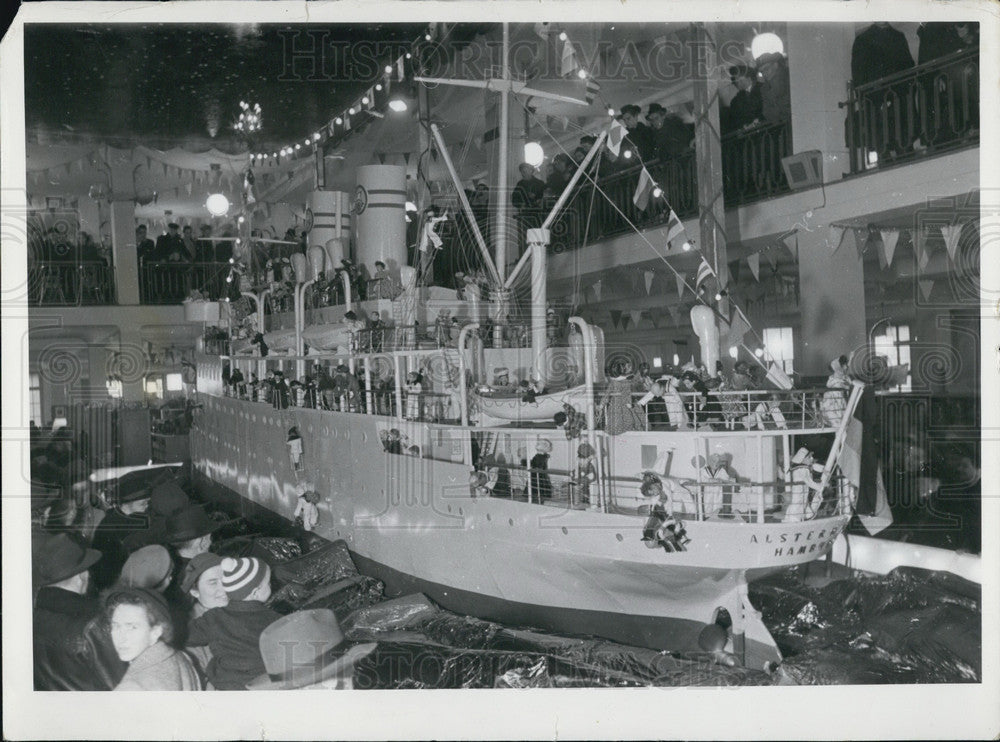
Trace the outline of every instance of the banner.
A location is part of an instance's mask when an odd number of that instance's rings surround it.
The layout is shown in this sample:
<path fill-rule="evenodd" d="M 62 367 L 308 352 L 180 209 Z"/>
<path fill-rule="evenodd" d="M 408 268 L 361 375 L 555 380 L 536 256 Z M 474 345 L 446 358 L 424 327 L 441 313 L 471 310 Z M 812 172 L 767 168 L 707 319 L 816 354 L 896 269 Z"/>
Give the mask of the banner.
<path fill-rule="evenodd" d="M 646 294 L 649 295 L 651 291 L 651 287 L 654 275 L 654 272 L 648 270 L 644 272 L 644 278 L 645 284 Z"/>
<path fill-rule="evenodd" d="M 637 186 L 632 199 L 634 204 L 639 210 L 644 211 L 648 208 L 650 195 L 652 192 L 654 185 L 652 178 L 645 166 L 643 166 Z"/>
<path fill-rule="evenodd" d="M 756 281 L 759 281 L 759 269 L 760 257 L 758 253 L 754 253 L 748 256 L 747 261 L 749 267 Z"/>
<path fill-rule="evenodd" d="M 921 295 L 924 301 L 928 300 L 934 285 L 934 280 L 930 279 L 923 279 L 918 281 Z"/>
<path fill-rule="evenodd" d="M 941 234 L 944 239 L 948 254 L 949 259 L 952 263 L 954 262 L 960 235 L 962 228 L 960 224 L 941 226 Z"/>
<path fill-rule="evenodd" d="M 667 226 L 667 249 L 671 249 L 671 244 L 674 239 L 685 234 L 685 230 L 682 223 L 677 216 L 675 212 L 671 208 L 668 218 L 666 228 Z"/>
<path fill-rule="evenodd" d="M 619 156 L 622 142 L 627 134 L 627 130 L 620 120 L 614 119 L 611 124 L 607 141 L 608 148 L 615 157 Z"/>
<path fill-rule="evenodd" d="M 882 241 L 882 253 L 887 267 L 891 266 L 895 250 L 900 234 L 898 230 L 882 229 L 880 233 Z"/>

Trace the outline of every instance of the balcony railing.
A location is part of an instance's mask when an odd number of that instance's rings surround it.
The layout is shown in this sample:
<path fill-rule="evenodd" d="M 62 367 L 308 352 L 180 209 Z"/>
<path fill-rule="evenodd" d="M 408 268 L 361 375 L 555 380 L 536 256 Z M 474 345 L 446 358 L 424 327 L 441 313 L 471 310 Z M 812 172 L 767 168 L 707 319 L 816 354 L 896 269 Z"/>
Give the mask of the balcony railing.
<path fill-rule="evenodd" d="M 50 260 L 31 264 L 28 269 L 29 287 L 29 304 L 33 306 L 72 306 L 113 304 L 115 300 L 114 269 L 103 261 Z"/>
<path fill-rule="evenodd" d="M 953 54 L 870 83 L 853 87 L 849 91 L 846 126 L 847 144 L 850 151 L 852 173 L 860 173 L 877 165 L 894 164 L 925 155 L 979 144 L 979 53 L 977 49 Z"/>
<path fill-rule="evenodd" d="M 628 232 L 635 226 L 641 229 L 661 225 L 668 219 L 670 207 L 681 219 L 696 215 L 698 208 L 697 164 L 694 150 L 678 157 L 650 163 L 647 167 L 653 179 L 664 192 L 666 198 L 650 198 L 645 210 L 638 208 L 633 201 L 641 172 L 641 166 L 618 172 L 598 179 L 596 195 L 592 183 L 586 181 L 573 193 L 564 210 L 552 227 L 551 242 L 553 249 L 560 252 Z M 780 160 L 791 153 L 791 133 L 788 123 L 756 127 L 728 135 L 722 139 L 723 187 L 726 206 L 732 206 L 774 196 L 789 190 Z M 519 216 L 525 228 L 541 221 L 543 208 L 538 214 L 522 212 Z"/>
<path fill-rule="evenodd" d="M 144 262 L 140 267 L 140 303 L 145 304 L 179 304 L 194 290 L 198 290 L 212 300 L 217 300 L 225 297 L 228 286 L 226 280 L 232 266 L 227 262 L 182 263 L 174 262 Z"/>

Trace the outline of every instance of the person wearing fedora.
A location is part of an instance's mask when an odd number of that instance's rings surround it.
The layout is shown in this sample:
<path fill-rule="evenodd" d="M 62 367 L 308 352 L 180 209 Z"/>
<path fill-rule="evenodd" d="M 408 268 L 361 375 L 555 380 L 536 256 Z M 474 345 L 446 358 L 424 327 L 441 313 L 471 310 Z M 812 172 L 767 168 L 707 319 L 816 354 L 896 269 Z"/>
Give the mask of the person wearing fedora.
<path fill-rule="evenodd" d="M 33 615 L 34 690 L 110 690 L 118 685 L 127 667 L 117 656 L 98 601 L 87 596 L 89 584 L 89 571 L 101 558 L 100 552 L 83 547 L 68 535 L 64 533 L 46 537 L 33 550 L 33 567 L 40 587 L 35 600 Z"/>
<path fill-rule="evenodd" d="M 223 525 L 209 516 L 201 506 L 190 505 L 172 514 L 167 520 L 165 528 L 165 541 L 174 548 L 179 563 L 178 574 L 182 572 L 188 561 L 194 557 L 211 549 L 213 533 Z"/>
<path fill-rule="evenodd" d="M 134 533 L 126 537 L 125 546 L 129 551 L 133 551 L 144 546 L 165 543 L 166 537 L 166 523 L 171 516 L 190 505 L 190 498 L 175 480 L 173 472 L 167 472 L 164 477 L 164 481 L 154 485 L 150 492 L 149 517 L 149 526 L 147 530 Z"/>
<path fill-rule="evenodd" d="M 659 103 L 651 103 L 648 108 L 646 118 L 649 123 L 649 139 L 652 144 L 652 151 L 657 159 L 664 160 L 677 157 L 691 151 L 694 134 L 694 126 L 685 123 L 676 114 L 670 113 Z"/>
<path fill-rule="evenodd" d="M 151 690 L 160 691 L 201 690 L 200 680 L 192 662 L 184 653 L 169 646 L 173 638 L 173 624 L 165 598 L 157 592 L 140 588 L 124 588 L 112 592 L 106 600 L 106 612 L 113 644 L 120 660 L 128 663 L 128 668 L 114 691 Z"/>
<path fill-rule="evenodd" d="M 98 591 L 108 588 L 116 581 L 129 554 L 128 543 L 136 544 L 145 538 L 151 523 L 147 514 L 151 497 L 149 481 L 140 477 L 129 477 L 125 475 L 118 480 L 117 505 L 108 510 L 95 530 L 92 544 L 95 549 L 101 552 L 102 557 L 93 570 L 93 581 Z"/>
<path fill-rule="evenodd" d="M 333 611 L 328 609 L 311 609 L 298 611 L 280 618 L 264 629 L 260 636 L 259 647 L 265 671 L 246 685 L 249 690 L 340 689 L 351 689 L 353 685 L 353 672 L 357 664 L 372 653 L 377 645 L 373 642 L 348 647 Z"/>

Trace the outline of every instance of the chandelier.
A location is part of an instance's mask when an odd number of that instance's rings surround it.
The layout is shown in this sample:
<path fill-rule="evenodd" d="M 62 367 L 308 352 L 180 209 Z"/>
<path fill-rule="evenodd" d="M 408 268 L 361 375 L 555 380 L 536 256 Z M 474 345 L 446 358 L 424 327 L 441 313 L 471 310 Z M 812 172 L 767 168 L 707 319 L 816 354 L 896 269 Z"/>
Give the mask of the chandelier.
<path fill-rule="evenodd" d="M 240 101 L 241 111 L 234 125 L 234 129 L 245 134 L 251 134 L 260 130 L 262 125 L 262 118 L 260 105 L 256 103 L 252 105 L 244 101 Z"/>

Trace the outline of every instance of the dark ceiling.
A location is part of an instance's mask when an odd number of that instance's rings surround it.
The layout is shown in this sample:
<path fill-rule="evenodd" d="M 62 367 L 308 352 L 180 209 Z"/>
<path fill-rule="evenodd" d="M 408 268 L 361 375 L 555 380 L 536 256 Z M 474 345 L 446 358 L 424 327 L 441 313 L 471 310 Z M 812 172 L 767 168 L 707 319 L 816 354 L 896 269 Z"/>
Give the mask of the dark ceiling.
<path fill-rule="evenodd" d="M 26 127 L 30 137 L 43 130 L 50 137 L 95 136 L 104 139 L 139 140 L 160 148 L 201 146 L 233 151 L 243 146 L 231 129 L 242 100 L 262 106 L 263 126 L 259 141 L 262 147 L 281 146 L 323 126 L 377 79 L 385 65 L 425 32 L 425 24 L 386 24 L 343 25 L 183 24 L 76 25 L 32 24 L 25 26 L 25 91 Z M 449 41 L 470 38 L 481 26 L 470 25 L 453 28 Z M 290 52 L 300 55 L 293 61 Z"/>

